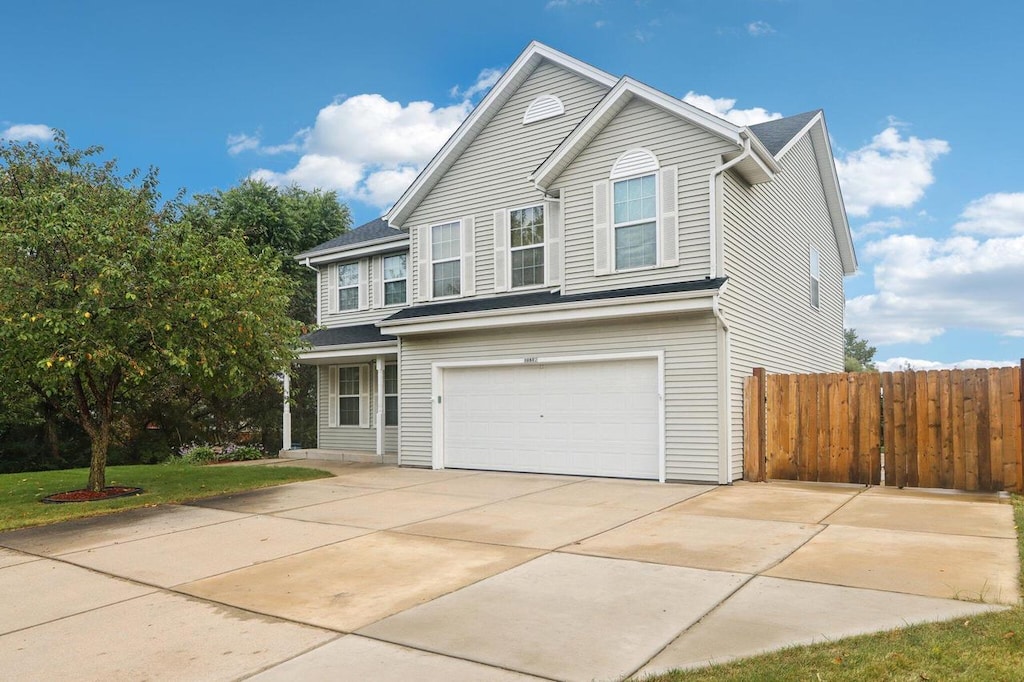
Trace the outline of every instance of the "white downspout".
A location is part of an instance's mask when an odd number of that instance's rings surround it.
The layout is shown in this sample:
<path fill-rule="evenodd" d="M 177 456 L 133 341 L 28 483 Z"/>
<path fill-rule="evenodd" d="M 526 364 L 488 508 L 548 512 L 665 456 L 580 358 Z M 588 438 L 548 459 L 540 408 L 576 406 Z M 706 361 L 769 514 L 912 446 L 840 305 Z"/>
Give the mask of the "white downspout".
<path fill-rule="evenodd" d="M 731 372 L 730 327 L 720 308 L 720 297 L 729 283 L 725 282 L 712 301 L 712 311 L 719 324 L 720 329 L 717 360 L 718 364 L 719 442 L 724 444 L 724 456 L 719 457 L 719 484 L 731 484 L 732 446 L 732 427 Z"/>
<path fill-rule="evenodd" d="M 377 398 L 376 413 L 376 454 L 383 459 L 385 447 L 385 359 L 383 355 L 378 355 L 376 359 Z"/>
<path fill-rule="evenodd" d="M 282 452 L 285 453 L 291 449 L 292 445 L 292 436 L 291 429 L 292 425 L 290 407 L 290 376 L 287 370 L 282 373 L 283 401 L 282 434 Z"/>

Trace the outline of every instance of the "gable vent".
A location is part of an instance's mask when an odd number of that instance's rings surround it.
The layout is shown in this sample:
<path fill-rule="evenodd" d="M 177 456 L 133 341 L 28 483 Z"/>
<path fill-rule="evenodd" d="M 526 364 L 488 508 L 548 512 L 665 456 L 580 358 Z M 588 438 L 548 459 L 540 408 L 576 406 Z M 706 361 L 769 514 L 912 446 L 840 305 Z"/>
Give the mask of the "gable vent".
<path fill-rule="evenodd" d="M 610 176 L 612 179 L 652 172 L 658 170 L 659 164 L 656 157 L 650 152 L 644 149 L 638 148 L 626 151 L 620 156 L 613 166 Z"/>
<path fill-rule="evenodd" d="M 524 114 L 523 123 L 526 124 L 562 115 L 564 112 L 564 107 L 561 101 L 556 96 L 544 94 L 538 97 L 531 103 Z"/>

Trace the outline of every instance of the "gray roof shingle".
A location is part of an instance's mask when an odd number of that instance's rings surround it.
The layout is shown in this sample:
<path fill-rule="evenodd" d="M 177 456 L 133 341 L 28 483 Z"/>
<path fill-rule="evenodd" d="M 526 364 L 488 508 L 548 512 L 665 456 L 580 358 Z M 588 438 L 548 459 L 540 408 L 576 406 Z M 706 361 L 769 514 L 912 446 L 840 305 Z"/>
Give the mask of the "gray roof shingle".
<path fill-rule="evenodd" d="M 813 117 L 819 113 L 821 109 L 807 112 L 750 126 L 750 128 L 773 156 L 778 154 L 785 146 Z"/>
<path fill-rule="evenodd" d="M 385 321 L 395 321 L 460 313 L 541 306 L 545 305 L 658 294 L 705 290 L 710 291 L 719 289 L 727 278 L 722 278 L 698 280 L 577 294 L 565 296 L 558 292 L 544 291 L 475 299 L 465 299 L 433 304 L 411 306 L 403 309 L 388 317 Z"/>
<path fill-rule="evenodd" d="M 407 236 L 406 232 L 389 226 L 384 219 L 380 217 L 356 228 L 350 230 L 341 235 L 307 250 L 303 255 L 311 254 L 360 244 L 366 242 L 384 239 L 391 237 L 396 239 Z"/>
<path fill-rule="evenodd" d="M 381 343 L 395 340 L 396 336 L 383 335 L 374 323 L 360 325 L 322 329 L 303 336 L 302 339 L 315 347 L 325 347 L 355 344 Z"/>

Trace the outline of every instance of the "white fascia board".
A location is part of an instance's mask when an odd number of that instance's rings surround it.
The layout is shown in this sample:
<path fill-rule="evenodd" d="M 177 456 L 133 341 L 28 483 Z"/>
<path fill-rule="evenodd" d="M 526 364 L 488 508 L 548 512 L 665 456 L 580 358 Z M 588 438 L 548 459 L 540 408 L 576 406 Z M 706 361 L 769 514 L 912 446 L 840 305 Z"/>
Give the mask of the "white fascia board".
<path fill-rule="evenodd" d="M 304 262 L 308 259 L 310 263 L 319 263 L 385 251 L 394 248 L 396 244 L 408 243 L 409 237 L 407 233 L 403 235 L 395 235 L 373 240 L 321 250 L 310 251 L 299 254 L 293 257 L 297 261 Z"/>
<path fill-rule="evenodd" d="M 434 186 L 436 177 L 447 170 L 457 157 L 472 141 L 497 110 L 509 99 L 521 82 L 521 75 L 532 71 L 542 60 L 546 60 L 598 83 L 610 88 L 615 84 L 616 78 L 603 71 L 538 42 L 534 41 L 529 44 L 427 165 L 384 217 L 390 225 L 401 226 L 418 204 L 423 194 Z"/>
<path fill-rule="evenodd" d="M 769 175 L 774 175 L 781 172 L 781 167 L 776 160 L 753 131 L 748 127 L 743 127 L 741 134 L 750 139 L 752 150 L 756 153 L 758 162 L 769 172 Z"/>
<path fill-rule="evenodd" d="M 845 275 L 853 275 L 857 270 L 858 264 L 850 228 L 828 133 L 823 114 L 820 110 L 776 155 L 776 159 L 782 159 L 805 135 L 809 135 L 812 143 L 826 201 L 834 231 Z"/>
<path fill-rule="evenodd" d="M 347 357 L 358 356 L 391 351 L 397 352 L 398 348 L 397 340 L 384 342 L 360 344 L 349 344 L 333 346 L 316 347 L 312 350 L 301 351 L 298 355 L 298 363 L 316 364 L 320 361 L 338 359 L 343 359 Z"/>
<path fill-rule="evenodd" d="M 697 292 L 687 292 L 583 301 L 567 303 L 451 314 L 423 319 L 412 319 L 392 321 L 384 320 L 376 324 L 383 333 L 402 336 L 418 334 L 485 329 L 530 325 L 565 323 L 638 316 L 708 311 L 712 309 L 717 290 L 704 290 Z"/>
<path fill-rule="evenodd" d="M 327 252 L 308 258 L 310 264 L 315 265 L 367 256 L 396 251 L 409 251 L 409 238 L 401 239 L 395 239 L 358 248 L 350 248 L 346 250 L 338 250 Z"/>
<path fill-rule="evenodd" d="M 582 121 L 529 177 L 540 189 L 546 189 L 583 149 L 633 97 L 637 97 L 650 104 L 656 106 L 738 146 L 742 146 L 739 127 L 629 77 L 623 77 L 618 82 Z"/>

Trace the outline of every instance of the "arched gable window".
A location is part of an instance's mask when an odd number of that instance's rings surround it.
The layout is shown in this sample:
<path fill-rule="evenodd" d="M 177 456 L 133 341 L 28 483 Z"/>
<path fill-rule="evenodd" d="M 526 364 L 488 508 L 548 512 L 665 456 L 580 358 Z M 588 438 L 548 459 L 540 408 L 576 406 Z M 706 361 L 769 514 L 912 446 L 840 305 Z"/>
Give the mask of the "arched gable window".
<path fill-rule="evenodd" d="M 523 125 L 538 121 L 559 116 L 564 113 L 564 106 L 559 98 L 553 95 L 545 94 L 537 97 L 528 107 L 524 115 Z"/>

